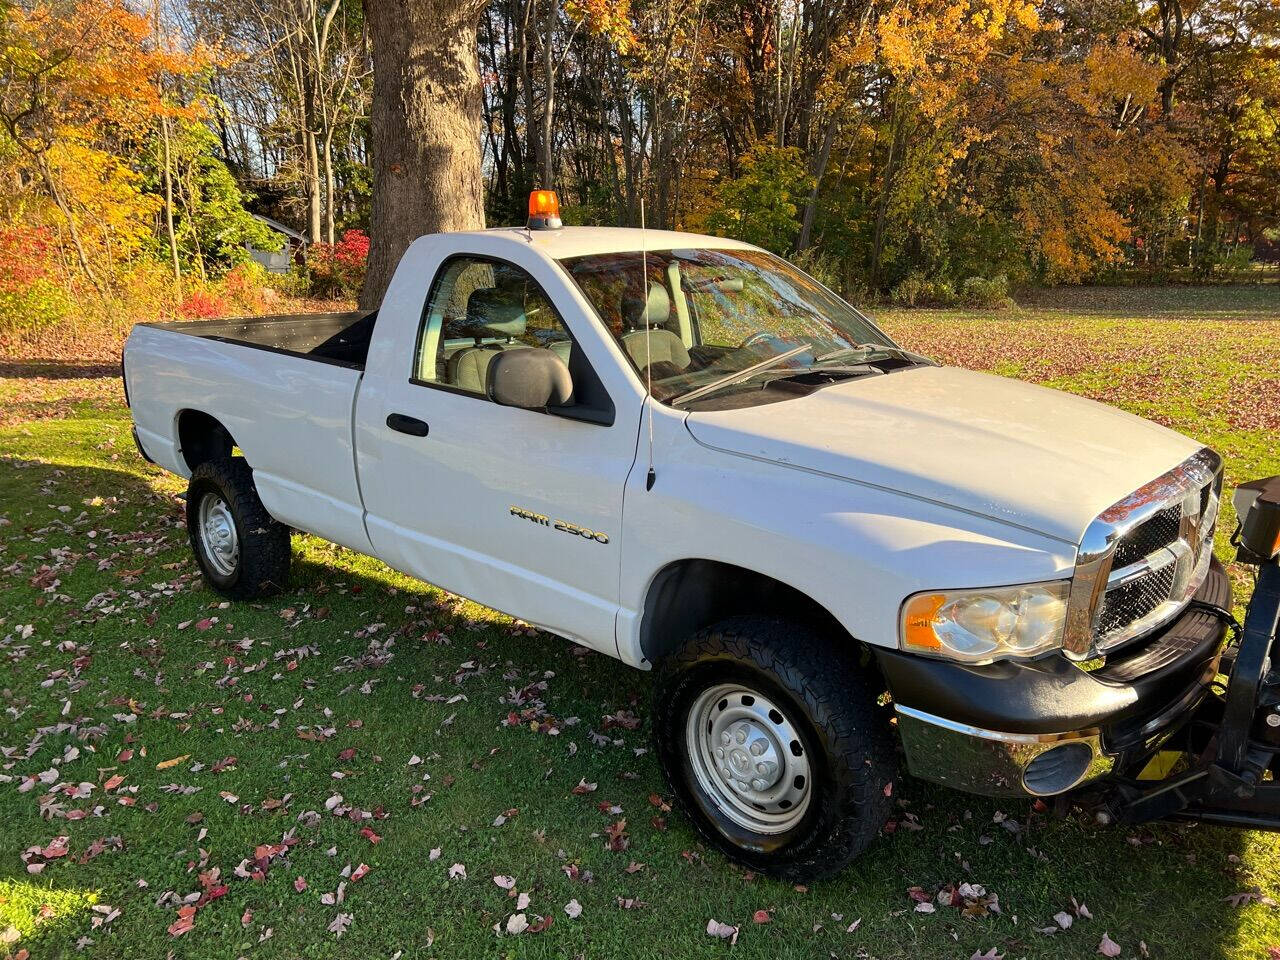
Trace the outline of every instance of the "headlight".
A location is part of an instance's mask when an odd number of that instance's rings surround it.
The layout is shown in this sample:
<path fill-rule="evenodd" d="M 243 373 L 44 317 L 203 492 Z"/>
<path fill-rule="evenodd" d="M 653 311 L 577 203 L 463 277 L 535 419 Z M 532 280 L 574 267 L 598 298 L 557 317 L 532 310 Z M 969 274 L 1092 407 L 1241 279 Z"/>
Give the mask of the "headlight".
<path fill-rule="evenodd" d="M 1029 657 L 1060 647 L 1063 637 L 1070 581 L 1063 581 L 989 588 L 929 592 L 912 595 L 903 605 L 900 625 L 901 645 L 904 650 L 968 662 L 984 662 L 1011 657 Z"/>

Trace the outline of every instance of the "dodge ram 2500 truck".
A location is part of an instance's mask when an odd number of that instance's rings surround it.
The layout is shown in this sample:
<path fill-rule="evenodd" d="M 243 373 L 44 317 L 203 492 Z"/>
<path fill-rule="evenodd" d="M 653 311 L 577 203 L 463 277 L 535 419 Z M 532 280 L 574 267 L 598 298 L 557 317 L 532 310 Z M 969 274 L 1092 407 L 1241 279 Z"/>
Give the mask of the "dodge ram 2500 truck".
<path fill-rule="evenodd" d="M 142 455 L 190 481 L 186 510 L 191 544 L 207 585 L 231 598 L 257 597 L 286 586 L 292 529 L 309 532 L 656 675 L 651 720 L 659 758 L 674 792 L 705 839 L 748 865 L 798 879 L 839 870 L 870 843 L 886 819 L 901 754 L 911 774 L 974 793 L 1045 798 L 1140 769 L 1207 696 L 1224 646 L 1231 587 L 1211 548 L 1223 481 L 1220 457 L 1187 437 L 1113 408 L 1037 386 L 938 364 L 902 348 L 867 317 L 784 260 L 742 242 L 672 232 L 570 227 L 541 215 L 529 227 L 422 236 L 406 252 L 377 312 L 137 325 L 122 355 L 126 389 Z"/>

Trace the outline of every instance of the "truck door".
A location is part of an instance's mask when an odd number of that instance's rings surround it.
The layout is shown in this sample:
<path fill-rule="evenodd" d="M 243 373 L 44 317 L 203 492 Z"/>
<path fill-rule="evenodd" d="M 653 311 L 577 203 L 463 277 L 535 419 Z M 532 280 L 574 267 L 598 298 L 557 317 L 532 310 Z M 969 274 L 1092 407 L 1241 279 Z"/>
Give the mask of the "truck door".
<path fill-rule="evenodd" d="M 488 254 L 451 255 L 439 263 L 414 337 L 404 336 L 400 356 L 374 355 L 358 402 L 356 424 L 358 467 L 369 535 L 379 556 L 402 571 L 592 647 L 615 655 L 614 622 L 618 607 L 623 489 L 636 452 L 638 409 L 625 419 L 616 414 L 578 339 L 532 272 L 547 276 L 557 268 L 531 253 L 522 265 Z M 512 350 L 551 350 L 569 365 L 579 406 L 566 416 L 497 405 L 485 393 L 487 369 L 497 356 Z"/>

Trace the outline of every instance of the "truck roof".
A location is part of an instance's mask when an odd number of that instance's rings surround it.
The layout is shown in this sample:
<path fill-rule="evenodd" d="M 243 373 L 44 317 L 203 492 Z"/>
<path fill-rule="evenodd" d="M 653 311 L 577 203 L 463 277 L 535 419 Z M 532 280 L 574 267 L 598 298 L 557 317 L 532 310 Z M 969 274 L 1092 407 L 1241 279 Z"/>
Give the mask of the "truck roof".
<path fill-rule="evenodd" d="M 529 230 L 523 227 L 498 227 L 473 232 L 483 235 L 505 234 L 524 243 L 528 243 L 555 260 L 593 254 L 646 250 L 666 250 L 688 248 L 750 249 L 752 245 L 734 240 L 684 232 L 616 227 L 565 226 L 559 229 Z"/>

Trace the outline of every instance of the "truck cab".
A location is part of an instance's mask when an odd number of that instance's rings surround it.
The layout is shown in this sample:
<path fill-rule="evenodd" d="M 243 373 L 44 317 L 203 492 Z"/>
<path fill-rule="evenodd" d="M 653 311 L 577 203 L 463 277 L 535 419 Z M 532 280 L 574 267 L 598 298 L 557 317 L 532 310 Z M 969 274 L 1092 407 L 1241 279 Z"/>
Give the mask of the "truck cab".
<path fill-rule="evenodd" d="M 286 584 L 291 530 L 310 532 L 639 668 L 655 670 L 652 729 L 664 771 L 698 831 L 728 854 L 754 867 L 801 880 L 839 869 L 871 843 L 887 815 L 898 770 L 975 793 L 1045 798 L 1141 767 L 1206 698 L 1223 646 L 1231 588 L 1211 549 L 1223 479 L 1220 457 L 1184 436 L 1107 406 L 1020 382 L 939 365 L 900 346 L 869 318 L 784 260 L 741 242 L 674 232 L 564 226 L 543 215 L 525 227 L 425 236 L 408 248 L 376 313 L 137 326 L 126 345 L 123 370 L 142 454 L 190 481 L 187 527 L 206 582 L 229 597 L 258 597 Z"/>

